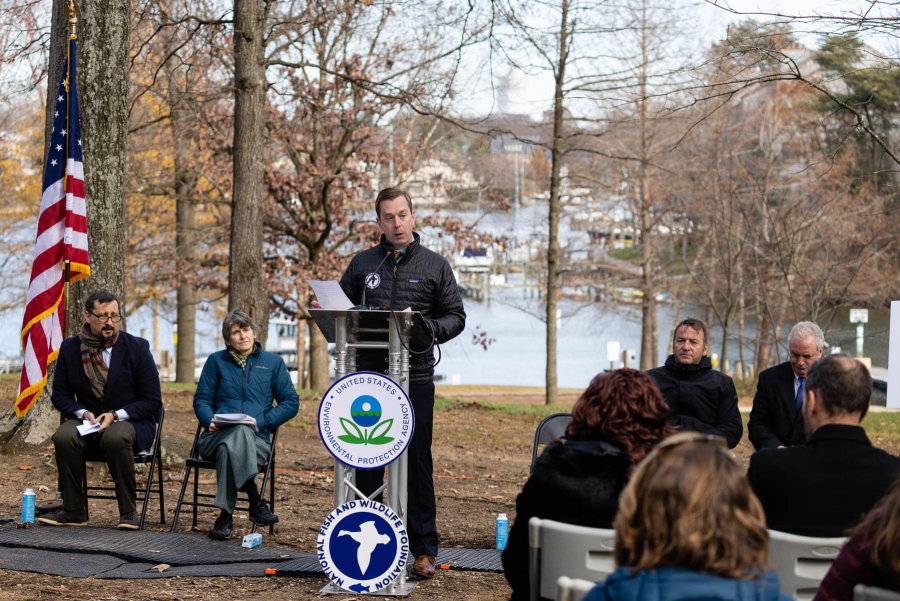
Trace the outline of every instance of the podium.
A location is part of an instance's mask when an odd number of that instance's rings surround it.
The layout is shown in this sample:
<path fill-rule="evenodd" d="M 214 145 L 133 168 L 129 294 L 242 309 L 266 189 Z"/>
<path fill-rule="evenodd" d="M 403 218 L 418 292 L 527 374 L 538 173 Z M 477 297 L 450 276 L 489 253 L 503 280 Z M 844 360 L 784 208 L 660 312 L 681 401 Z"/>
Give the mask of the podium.
<path fill-rule="evenodd" d="M 386 350 L 388 354 L 387 375 L 409 395 L 409 350 L 411 340 L 430 342 L 431 335 L 420 312 L 379 310 L 347 310 L 309 309 L 309 313 L 328 342 L 335 344 L 335 381 L 357 371 L 357 351 L 361 349 Z M 373 498 L 386 489 L 387 504 L 403 521 L 405 529 L 407 524 L 407 489 L 408 457 L 405 449 L 400 456 L 386 467 L 387 482 L 368 497 L 356 488 L 356 469 L 345 464 L 338 459 L 334 459 L 334 508 L 338 507 L 352 500 Z M 406 570 L 402 571 L 392 584 L 371 594 L 385 596 L 405 596 L 417 585 L 407 581 Z M 332 593 L 351 593 L 330 583 L 321 591 Z"/>

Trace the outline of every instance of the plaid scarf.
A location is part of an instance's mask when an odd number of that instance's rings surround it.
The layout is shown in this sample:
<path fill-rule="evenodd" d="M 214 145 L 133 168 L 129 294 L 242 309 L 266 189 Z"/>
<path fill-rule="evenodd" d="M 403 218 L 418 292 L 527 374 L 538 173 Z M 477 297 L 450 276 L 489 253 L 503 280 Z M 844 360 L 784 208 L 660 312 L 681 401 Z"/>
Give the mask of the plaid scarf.
<path fill-rule="evenodd" d="M 242 355 L 238 352 L 233 349 L 229 349 L 232 357 L 239 366 L 244 369 L 247 363 L 247 358 Z"/>
<path fill-rule="evenodd" d="M 93 393 L 102 403 L 105 393 L 105 388 L 108 376 L 108 367 L 103 360 L 102 351 L 106 348 L 112 348 L 117 340 L 117 335 L 110 339 L 94 336 L 90 329 L 90 324 L 84 323 L 81 331 L 78 335 L 81 341 L 81 352 L 84 371 L 90 382 Z"/>

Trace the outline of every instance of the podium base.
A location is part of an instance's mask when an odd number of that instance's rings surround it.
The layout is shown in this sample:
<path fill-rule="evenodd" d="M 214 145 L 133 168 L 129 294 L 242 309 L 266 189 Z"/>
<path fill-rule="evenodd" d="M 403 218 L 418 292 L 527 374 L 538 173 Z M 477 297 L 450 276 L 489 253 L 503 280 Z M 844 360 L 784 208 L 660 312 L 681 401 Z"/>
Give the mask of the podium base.
<path fill-rule="evenodd" d="M 320 590 L 320 594 L 346 594 L 376 596 L 408 596 L 411 590 L 417 586 L 417 582 L 412 582 L 408 581 L 402 584 L 394 583 L 380 590 L 370 593 L 360 593 L 346 590 L 332 583 L 330 583 Z"/>

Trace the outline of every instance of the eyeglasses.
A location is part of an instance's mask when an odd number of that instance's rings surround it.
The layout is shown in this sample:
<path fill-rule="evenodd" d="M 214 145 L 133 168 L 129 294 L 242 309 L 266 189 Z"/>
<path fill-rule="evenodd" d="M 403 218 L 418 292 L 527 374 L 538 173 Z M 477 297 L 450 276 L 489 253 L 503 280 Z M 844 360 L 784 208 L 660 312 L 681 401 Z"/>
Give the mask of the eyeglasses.
<path fill-rule="evenodd" d="M 723 437 L 715 435 L 697 433 L 692 435 L 676 435 L 659 443 L 656 447 L 657 452 L 666 452 L 682 444 L 695 443 L 707 443 L 718 444 L 727 450 L 727 440 Z"/>
<path fill-rule="evenodd" d="M 101 323 L 108 323 L 106 322 L 118 323 L 121 319 L 121 315 L 116 314 L 112 315 L 99 315 L 89 312 L 92 315 Z"/>

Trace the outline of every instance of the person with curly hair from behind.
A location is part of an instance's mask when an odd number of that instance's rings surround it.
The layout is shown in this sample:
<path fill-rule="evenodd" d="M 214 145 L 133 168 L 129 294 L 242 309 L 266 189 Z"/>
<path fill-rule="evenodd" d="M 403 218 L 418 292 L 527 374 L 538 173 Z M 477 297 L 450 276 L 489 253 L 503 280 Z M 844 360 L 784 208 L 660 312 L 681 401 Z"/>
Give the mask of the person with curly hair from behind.
<path fill-rule="evenodd" d="M 634 468 L 651 448 L 675 431 L 668 424 L 669 410 L 655 382 L 648 376 L 636 370 L 625 368 L 597 375 L 572 409 L 572 419 L 563 438 L 548 445 L 535 463 L 533 472 L 516 501 L 516 515 L 502 559 L 505 575 L 513 591 L 512 601 L 529 600 L 528 555 L 528 522 L 531 516 L 589 527 L 610 528 L 616 514 L 619 496 Z"/>
<path fill-rule="evenodd" d="M 621 497 L 615 524 L 616 535 L 615 558 L 618 569 L 590 592 L 583 601 L 635 601 L 649 599 L 723 601 L 787 601 L 791 598 L 779 590 L 777 574 L 767 570 L 769 538 L 762 506 L 753 493 L 741 468 L 727 450 L 725 438 L 688 432 L 673 436 L 654 449 L 637 468 Z"/>

